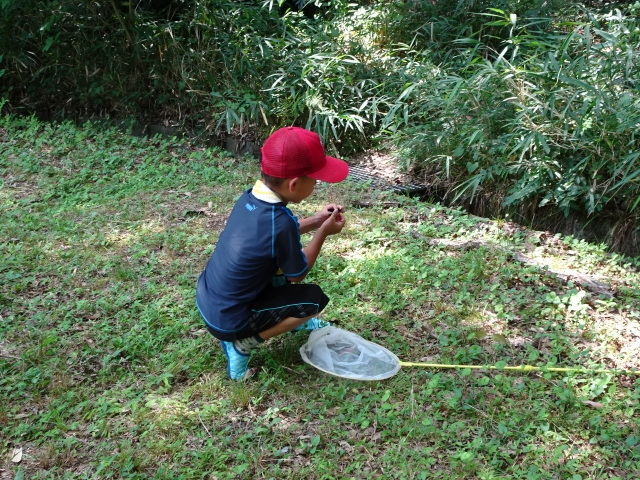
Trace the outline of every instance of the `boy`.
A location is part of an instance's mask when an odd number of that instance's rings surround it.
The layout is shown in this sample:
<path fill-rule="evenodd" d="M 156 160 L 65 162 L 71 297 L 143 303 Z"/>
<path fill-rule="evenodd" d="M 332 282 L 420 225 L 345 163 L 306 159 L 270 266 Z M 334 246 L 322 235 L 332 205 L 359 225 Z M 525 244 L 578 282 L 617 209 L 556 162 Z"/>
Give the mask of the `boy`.
<path fill-rule="evenodd" d="M 298 203 L 311 195 L 317 180 L 334 183 L 344 180 L 348 174 L 348 165 L 341 160 L 327 156 L 317 134 L 298 127 L 287 127 L 276 131 L 267 140 L 262 148 L 262 178 L 237 201 L 221 234 L 211 257 L 197 284 L 196 303 L 209 332 L 220 341 L 228 361 L 227 374 L 231 379 L 240 380 L 251 374 L 248 367 L 250 351 L 269 338 L 293 330 L 314 330 L 329 324 L 313 317 L 325 308 L 329 300 L 319 287 L 313 284 L 300 284 L 313 266 L 327 236 L 339 233 L 345 225 L 342 206 L 334 204 L 327 205 L 313 217 L 298 221 L 286 206 L 289 202 Z M 309 244 L 303 249 L 300 242 L 300 234 L 317 230 Z"/>

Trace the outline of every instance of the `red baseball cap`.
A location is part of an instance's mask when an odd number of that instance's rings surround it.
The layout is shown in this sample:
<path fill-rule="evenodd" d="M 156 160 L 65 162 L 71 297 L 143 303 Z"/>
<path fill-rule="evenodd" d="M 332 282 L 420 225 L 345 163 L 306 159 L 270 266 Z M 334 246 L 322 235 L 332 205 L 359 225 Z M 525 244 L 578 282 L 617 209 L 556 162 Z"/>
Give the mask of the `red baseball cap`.
<path fill-rule="evenodd" d="M 285 127 L 274 132 L 266 141 L 261 150 L 262 154 L 261 169 L 266 174 L 278 178 L 292 178 L 304 176 L 331 183 L 336 183 L 346 179 L 350 168 L 344 161 L 326 155 L 318 134 L 299 127 Z"/>

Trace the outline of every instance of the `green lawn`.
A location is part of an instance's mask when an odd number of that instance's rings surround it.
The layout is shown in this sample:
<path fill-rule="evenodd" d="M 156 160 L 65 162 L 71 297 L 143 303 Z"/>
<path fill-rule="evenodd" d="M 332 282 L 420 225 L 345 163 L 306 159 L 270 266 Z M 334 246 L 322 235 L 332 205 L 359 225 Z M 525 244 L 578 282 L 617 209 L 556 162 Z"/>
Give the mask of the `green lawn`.
<path fill-rule="evenodd" d="M 324 478 L 595 479 L 640 478 L 639 379 L 632 375 L 481 372 L 403 368 L 397 376 L 384 382 L 354 382 L 331 377 L 303 363 L 297 350 L 306 341 L 303 332 L 268 341 L 251 361 L 260 373 L 244 383 L 227 381 L 222 350 L 204 328 L 194 304 L 194 285 L 213 248 L 235 198 L 256 180 L 260 168 L 254 160 L 237 160 L 216 150 L 199 148 L 177 140 L 139 139 L 91 127 L 51 126 L 27 119 L 0 117 L 0 470 L 0 478 Z M 322 316 L 387 347 L 404 360 L 450 363 L 640 368 L 640 262 L 574 239 L 526 231 L 500 221 L 487 221 L 436 205 L 369 189 L 364 184 L 347 183 L 320 187 L 308 201 L 292 208 L 300 216 L 310 215 L 330 200 L 346 205 L 348 224 L 343 234 L 330 239 L 308 280 L 319 283 L 332 300 Z M 615 294 L 612 299 L 592 294 L 543 270 L 515 261 L 512 251 L 605 279 Z M 429 244 L 433 239 L 482 240 L 486 246 L 458 249 Z M 20 462 L 10 460 L 21 449 Z"/>

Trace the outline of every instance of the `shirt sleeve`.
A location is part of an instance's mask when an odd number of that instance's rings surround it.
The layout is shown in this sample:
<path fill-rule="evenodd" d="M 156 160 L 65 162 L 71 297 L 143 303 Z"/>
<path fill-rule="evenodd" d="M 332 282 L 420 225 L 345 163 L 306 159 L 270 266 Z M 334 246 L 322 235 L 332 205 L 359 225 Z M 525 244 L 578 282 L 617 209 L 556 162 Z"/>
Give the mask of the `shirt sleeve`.
<path fill-rule="evenodd" d="M 296 277 L 305 273 L 308 269 L 308 264 L 300 240 L 299 225 L 296 217 L 284 206 L 274 220 L 274 257 L 276 258 L 277 264 L 285 276 L 292 277 Z"/>

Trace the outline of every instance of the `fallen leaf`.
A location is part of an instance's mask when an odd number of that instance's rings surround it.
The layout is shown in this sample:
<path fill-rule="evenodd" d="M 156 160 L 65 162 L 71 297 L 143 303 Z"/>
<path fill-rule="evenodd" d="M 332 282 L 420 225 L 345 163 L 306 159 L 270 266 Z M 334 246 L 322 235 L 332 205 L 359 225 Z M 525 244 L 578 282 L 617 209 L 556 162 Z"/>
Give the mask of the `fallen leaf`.
<path fill-rule="evenodd" d="M 604 408 L 605 405 L 601 403 L 588 400 L 582 400 L 582 404 L 583 403 L 594 408 Z"/>
<path fill-rule="evenodd" d="M 342 447 L 345 451 L 347 453 L 352 453 L 354 449 L 353 448 L 349 443 L 343 440 L 339 442 L 340 447 Z"/>
<path fill-rule="evenodd" d="M 494 334 L 493 333 L 492 338 L 495 343 L 502 344 L 508 344 L 509 342 L 507 338 L 503 335 L 499 334 Z"/>
<path fill-rule="evenodd" d="M 11 457 L 11 461 L 14 463 L 20 463 L 22 459 L 22 449 L 23 448 L 19 447 L 18 448 L 14 448 Z"/>

